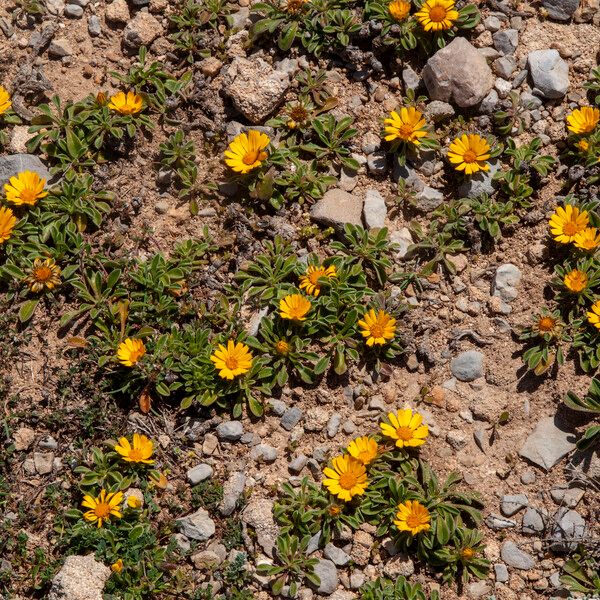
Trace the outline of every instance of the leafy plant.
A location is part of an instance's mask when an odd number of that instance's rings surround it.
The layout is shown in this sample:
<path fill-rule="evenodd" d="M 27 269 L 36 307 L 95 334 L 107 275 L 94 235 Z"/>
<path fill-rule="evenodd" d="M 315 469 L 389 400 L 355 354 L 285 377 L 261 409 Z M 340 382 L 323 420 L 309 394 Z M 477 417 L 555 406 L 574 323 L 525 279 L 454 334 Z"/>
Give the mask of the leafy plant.
<path fill-rule="evenodd" d="M 568 392 L 563 402 L 570 408 L 576 411 L 600 416 L 600 380 L 594 377 L 591 382 L 588 392 L 582 399 L 572 391 Z M 600 442 L 600 425 L 593 425 L 588 427 L 582 437 L 578 440 L 577 445 L 578 449 L 582 451 L 593 447 Z"/>
<path fill-rule="evenodd" d="M 365 583 L 359 590 L 361 600 L 440 600 L 440 596 L 436 589 L 428 596 L 419 583 L 412 584 L 408 582 L 405 577 L 399 576 L 395 581 L 385 578 L 379 577 L 373 581 Z"/>
<path fill-rule="evenodd" d="M 184 197 L 189 195 L 197 179 L 197 168 L 195 162 L 195 147 L 193 142 L 184 138 L 184 131 L 178 130 L 164 142 L 159 145 L 161 154 L 160 161 L 161 169 L 174 173 L 181 188 L 179 192 L 179 197 Z"/>

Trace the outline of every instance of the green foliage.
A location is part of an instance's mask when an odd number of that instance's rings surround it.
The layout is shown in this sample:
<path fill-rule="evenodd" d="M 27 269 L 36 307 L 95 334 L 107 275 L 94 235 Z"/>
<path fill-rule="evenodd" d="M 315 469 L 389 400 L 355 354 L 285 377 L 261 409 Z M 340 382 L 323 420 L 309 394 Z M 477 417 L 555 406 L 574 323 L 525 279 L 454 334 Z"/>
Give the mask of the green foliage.
<path fill-rule="evenodd" d="M 572 558 L 571 558 L 563 565 L 563 573 L 560 578 L 561 582 L 573 593 L 594 594 L 600 593 L 600 565 L 596 557 L 591 553 L 580 547 Z"/>
<path fill-rule="evenodd" d="M 161 154 L 160 161 L 161 169 L 174 173 L 180 186 L 179 197 L 185 197 L 189 195 L 197 179 L 197 168 L 195 162 L 195 147 L 193 142 L 184 138 L 183 130 L 179 130 L 174 133 L 164 142 L 159 145 Z"/>
<path fill-rule="evenodd" d="M 551 311 L 545 308 L 533 316 L 532 323 L 529 327 L 524 328 L 519 337 L 521 341 L 528 342 L 529 347 L 523 354 L 523 361 L 529 369 L 537 375 L 541 375 L 553 367 L 555 363 L 559 365 L 564 364 L 564 351 L 563 346 L 567 343 L 572 341 L 570 334 L 562 318 L 559 310 Z"/>
<path fill-rule="evenodd" d="M 365 583 L 359 590 L 360 600 L 440 600 L 439 593 L 435 590 L 428 596 L 419 583 L 411 584 L 403 576 L 399 576 L 395 581 L 383 577 L 379 577 L 373 581 Z"/>
<path fill-rule="evenodd" d="M 600 380 L 594 377 L 591 382 L 588 392 L 582 399 L 572 391 L 568 392 L 563 402 L 570 408 L 579 412 L 582 412 L 598 416 L 595 418 L 600 418 Z M 600 425 L 592 425 L 586 429 L 582 437 L 578 440 L 577 445 L 578 449 L 582 451 L 592 448 L 600 442 Z"/>
<path fill-rule="evenodd" d="M 415 221 L 410 223 L 410 230 L 415 239 L 415 243 L 409 247 L 409 252 L 415 252 L 428 261 L 420 268 L 420 274 L 426 276 L 435 272 L 440 264 L 449 274 L 453 274 L 457 271 L 455 265 L 448 259 L 448 255 L 460 253 L 466 249 L 462 240 L 455 238 L 452 232 L 445 229 L 446 226 L 439 221 L 435 219 L 430 222 L 428 229 L 424 229 L 422 225 Z"/>
<path fill-rule="evenodd" d="M 583 87 L 593 93 L 597 93 L 594 99 L 595 104 L 600 105 L 600 66 L 593 69 L 591 73 L 591 78 L 588 82 L 584 83 Z"/>

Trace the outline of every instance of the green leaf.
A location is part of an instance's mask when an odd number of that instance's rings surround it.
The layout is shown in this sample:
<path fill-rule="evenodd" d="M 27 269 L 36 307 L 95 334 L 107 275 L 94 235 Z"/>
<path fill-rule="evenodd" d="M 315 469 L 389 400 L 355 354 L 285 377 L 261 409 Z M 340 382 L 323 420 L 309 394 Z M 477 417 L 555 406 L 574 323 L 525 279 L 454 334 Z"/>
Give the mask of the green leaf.
<path fill-rule="evenodd" d="M 34 299 L 25 302 L 21 306 L 19 310 L 18 317 L 20 322 L 24 323 L 28 321 L 32 318 L 34 312 L 39 302 L 39 299 Z"/>

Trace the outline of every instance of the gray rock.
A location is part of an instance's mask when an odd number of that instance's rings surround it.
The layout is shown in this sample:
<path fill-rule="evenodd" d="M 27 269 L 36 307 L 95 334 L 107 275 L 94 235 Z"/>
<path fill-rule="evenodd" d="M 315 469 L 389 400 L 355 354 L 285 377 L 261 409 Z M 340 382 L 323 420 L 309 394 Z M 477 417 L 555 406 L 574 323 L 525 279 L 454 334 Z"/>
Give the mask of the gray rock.
<path fill-rule="evenodd" d="M 280 420 L 282 427 L 288 431 L 290 431 L 299 423 L 303 416 L 303 412 L 297 407 L 287 408 Z"/>
<path fill-rule="evenodd" d="M 62 15 L 65 7 L 65 0 L 45 0 L 46 7 L 49 13 L 58 16 Z"/>
<path fill-rule="evenodd" d="M 83 16 L 84 10 L 83 8 L 75 4 L 66 4 L 64 11 L 64 15 L 67 17 L 77 19 L 81 18 Z"/>
<path fill-rule="evenodd" d="M 308 463 L 308 457 L 302 454 L 295 458 L 288 464 L 288 468 L 290 472 L 297 474 L 301 472 Z"/>
<path fill-rule="evenodd" d="M 335 437 L 339 429 L 341 423 L 342 417 L 341 413 L 335 412 L 331 416 L 327 424 L 327 435 L 330 439 Z"/>
<path fill-rule="evenodd" d="M 45 475 L 51 473 L 53 469 L 54 453 L 50 452 L 34 452 L 33 457 L 34 466 L 37 473 L 41 475 Z"/>
<path fill-rule="evenodd" d="M 51 175 L 44 165 L 37 156 L 28 154 L 15 154 L 6 156 L 0 156 L 0 187 L 9 181 L 10 177 L 16 176 L 20 172 L 28 170 L 36 173 L 47 182 L 51 179 Z"/>
<path fill-rule="evenodd" d="M 402 73 L 402 79 L 405 85 L 406 89 L 417 90 L 421 84 L 421 80 L 417 73 L 408 65 L 403 68 Z"/>
<path fill-rule="evenodd" d="M 362 219 L 363 201 L 360 197 L 356 196 L 337 188 L 329 189 L 311 208 L 311 216 L 313 220 L 327 227 L 334 227 L 341 231 L 346 223 L 357 225 L 362 225 Z"/>
<path fill-rule="evenodd" d="M 559 419 L 558 414 L 553 417 L 545 418 L 539 421 L 535 429 L 528 437 L 520 451 L 520 456 L 529 460 L 536 465 L 548 470 L 575 448 L 576 436 Z"/>
<path fill-rule="evenodd" d="M 252 459 L 258 462 L 273 463 L 277 459 L 278 453 L 277 449 L 269 445 L 265 444 L 259 444 L 251 449 L 250 455 Z"/>
<path fill-rule="evenodd" d="M 499 18 L 495 16 L 490 16 L 483 20 L 484 27 L 493 33 L 499 30 L 501 26 L 501 22 Z"/>
<path fill-rule="evenodd" d="M 568 65 L 560 56 L 559 52 L 554 49 L 546 49 L 533 51 L 528 54 L 528 68 L 534 87 L 534 93 L 537 89 L 538 94 L 547 99 L 553 99 L 562 98 L 568 90 L 569 86 L 569 69 Z"/>
<path fill-rule="evenodd" d="M 523 551 L 512 541 L 505 541 L 501 548 L 501 558 L 507 565 L 520 570 L 530 570 L 534 568 L 536 563 L 535 559 L 529 554 Z"/>
<path fill-rule="evenodd" d="M 509 575 L 507 567 L 503 563 L 499 563 L 494 565 L 495 579 L 497 583 L 506 583 L 509 579 Z"/>
<path fill-rule="evenodd" d="M 510 82 L 500 78 L 495 79 L 494 87 L 497 92 L 500 99 L 504 99 L 508 96 L 512 89 L 512 85 Z"/>
<path fill-rule="evenodd" d="M 76 5 L 81 7 L 84 8 L 89 4 L 91 0 L 67 0 L 68 5 L 69 4 Z"/>
<path fill-rule="evenodd" d="M 393 579 L 396 579 L 401 576 L 405 577 L 409 577 L 413 575 L 415 571 L 414 563 L 407 553 L 402 552 L 398 552 L 387 561 L 386 561 L 383 568 L 384 574 Z"/>
<path fill-rule="evenodd" d="M 350 170 L 343 166 L 340 173 L 339 187 L 344 191 L 351 192 L 356 186 L 358 182 L 358 177 L 356 172 Z"/>
<path fill-rule="evenodd" d="M 494 61 L 492 66 L 494 73 L 501 77 L 508 80 L 516 68 L 516 60 L 511 56 L 503 56 Z"/>
<path fill-rule="evenodd" d="M 321 537 L 322 537 L 322 531 L 320 530 L 313 534 L 310 538 L 307 547 L 306 552 L 307 556 L 315 552 L 319 549 Z"/>
<path fill-rule="evenodd" d="M 330 596 L 335 591 L 338 585 L 338 576 L 336 566 L 332 561 L 325 559 L 320 559 L 314 568 L 314 573 L 320 578 L 320 585 L 315 587 L 318 594 Z"/>
<path fill-rule="evenodd" d="M 571 19 L 579 7 L 580 3 L 580 0 L 542 0 L 542 4 L 548 13 L 548 15 L 551 19 L 559 21 L 567 21 Z"/>
<path fill-rule="evenodd" d="M 522 106 L 528 110 L 533 110 L 541 108 L 542 104 L 543 104 L 542 100 L 538 97 L 528 92 L 523 92 L 521 95 L 520 102 Z"/>
<path fill-rule="evenodd" d="M 493 36 L 494 47 L 501 53 L 505 55 L 509 55 L 514 54 L 518 44 L 518 31 L 515 29 L 507 29 L 496 32 Z"/>
<path fill-rule="evenodd" d="M 446 436 L 446 440 L 448 443 L 454 450 L 458 450 L 464 447 L 468 443 L 467 435 L 464 431 L 460 430 L 450 430 Z"/>
<path fill-rule="evenodd" d="M 136 14 L 134 18 L 128 22 L 123 32 L 123 41 L 125 46 L 131 50 L 137 50 L 142 46 L 148 47 L 155 39 L 161 35 L 163 31 L 161 23 L 150 13 L 141 11 Z"/>
<path fill-rule="evenodd" d="M 367 157 L 367 167 L 370 174 L 377 175 L 384 175 L 387 171 L 387 162 L 386 153 L 383 151 L 379 151 L 371 153 Z"/>
<path fill-rule="evenodd" d="M 497 531 L 510 528 L 516 526 L 516 521 L 508 519 L 495 515 L 489 515 L 485 520 L 486 525 L 491 529 Z"/>
<path fill-rule="evenodd" d="M 236 441 L 240 440 L 244 432 L 243 426 L 240 421 L 227 421 L 219 424 L 216 429 L 217 436 L 220 440 L 231 441 Z"/>
<path fill-rule="evenodd" d="M 279 417 L 283 416 L 283 415 L 287 409 L 287 405 L 281 400 L 274 398 L 269 399 L 269 404 L 274 414 Z"/>
<path fill-rule="evenodd" d="M 577 487 L 573 487 L 571 488 L 566 485 L 554 487 L 550 492 L 552 498 L 556 504 L 570 508 L 575 508 L 585 494 L 585 490 Z"/>
<path fill-rule="evenodd" d="M 529 485 L 535 483 L 536 479 L 536 475 L 534 471 L 531 469 L 526 469 L 522 474 L 520 479 L 522 484 Z"/>
<path fill-rule="evenodd" d="M 236 30 L 240 30 L 245 28 L 250 15 L 250 11 L 249 7 L 242 7 L 237 11 L 231 14 L 229 18 L 231 19 L 231 25 L 232 29 Z"/>
<path fill-rule="evenodd" d="M 383 197 L 378 190 L 370 188 L 366 192 L 364 203 L 363 212 L 365 223 L 368 229 L 377 228 L 382 229 L 385 225 L 385 221 L 387 214 L 387 208 Z"/>
<path fill-rule="evenodd" d="M 188 539 L 203 542 L 213 536 L 216 530 L 215 523 L 210 517 L 209 513 L 204 509 L 200 508 L 195 512 L 176 520 L 176 524 L 181 533 Z"/>
<path fill-rule="evenodd" d="M 485 59 L 464 37 L 458 37 L 445 47 L 439 50 L 428 61 L 422 72 L 424 81 L 432 100 L 441 100 L 447 102 L 453 102 L 463 108 L 473 106 L 481 101 L 491 89 L 494 81 L 492 72 Z"/>
<path fill-rule="evenodd" d="M 491 197 L 495 190 L 493 183 L 494 175 L 501 169 L 496 159 L 489 161 L 489 171 L 480 171 L 470 176 L 465 178 L 458 188 L 458 193 L 461 198 L 474 198 L 486 194 Z"/>
<path fill-rule="evenodd" d="M 324 549 L 324 556 L 338 566 L 345 566 L 349 563 L 351 559 L 350 555 L 349 555 L 340 548 L 336 547 L 332 543 L 328 543 Z"/>
<path fill-rule="evenodd" d="M 74 555 L 68 556 L 59 572 L 55 575 L 47 600 L 103 600 L 103 587 L 111 574 L 110 569 L 100 562 L 96 561 L 92 553 L 86 556 Z"/>
<path fill-rule="evenodd" d="M 283 100 L 285 94 L 290 85 L 290 78 L 288 73 L 274 68 L 261 58 L 256 56 L 251 59 L 236 57 L 225 71 L 223 92 L 230 97 L 234 105 L 250 122 L 255 124 L 259 123 L 268 115 L 275 110 Z"/>
<path fill-rule="evenodd" d="M 368 155 L 380 150 L 381 146 L 381 137 L 373 132 L 367 132 L 363 137 L 361 147 L 363 153 Z"/>
<path fill-rule="evenodd" d="M 48 435 L 43 438 L 43 439 L 39 441 L 38 446 L 45 450 L 57 450 L 58 444 L 56 440 L 52 436 Z"/>
<path fill-rule="evenodd" d="M 517 287 L 521 279 L 521 272 L 517 266 L 508 263 L 500 266 L 496 271 L 492 286 L 493 295 L 501 298 L 503 301 L 508 302 L 515 300 L 518 295 Z"/>
<path fill-rule="evenodd" d="M 193 486 L 213 476 L 213 468 L 207 464 L 202 463 L 188 470 L 186 474 L 188 480 Z"/>
<path fill-rule="evenodd" d="M 522 533 L 533 535 L 540 534 L 545 530 L 547 518 L 546 512 L 537 508 L 529 507 L 524 513 L 522 521 Z"/>
<path fill-rule="evenodd" d="M 491 114 L 496 110 L 499 99 L 498 92 L 493 88 L 485 97 L 482 101 L 479 107 L 479 111 L 483 114 Z"/>
<path fill-rule="evenodd" d="M 582 516 L 577 512 L 563 507 L 556 512 L 553 517 L 554 524 L 550 533 L 551 549 L 557 552 L 567 552 L 575 550 L 579 544 L 583 541 L 586 536 L 586 523 Z"/>
<path fill-rule="evenodd" d="M 414 197 L 416 209 L 423 213 L 427 213 L 432 211 L 439 207 L 444 201 L 444 196 L 442 192 L 427 185 L 425 185 L 423 189 L 417 192 Z"/>
<path fill-rule="evenodd" d="M 463 352 L 451 361 L 450 368 L 453 376 L 457 378 L 460 381 L 470 382 L 483 376 L 484 372 L 484 356 L 481 352 L 473 350 Z"/>
<path fill-rule="evenodd" d="M 394 255 L 396 259 L 403 260 L 409 257 L 409 248 L 413 243 L 411 232 L 407 227 L 404 227 L 399 230 L 391 232 L 389 238 L 391 243 L 396 244 L 397 249 Z"/>
<path fill-rule="evenodd" d="M 408 188 L 418 192 L 424 190 L 425 184 L 415 169 L 411 165 L 407 164 L 401 165 L 396 158 L 393 170 L 393 178 L 395 182 L 404 184 Z"/>
<path fill-rule="evenodd" d="M 484 597 L 489 598 L 489 594 L 491 590 L 490 585 L 487 581 L 481 580 L 483 581 L 475 581 L 467 585 L 468 598 L 476 599 Z"/>
<path fill-rule="evenodd" d="M 88 20 L 88 29 L 89 35 L 93 37 L 97 37 L 101 35 L 102 31 L 101 23 L 99 19 L 96 15 L 91 15 Z"/>
<path fill-rule="evenodd" d="M 512 516 L 524 508 L 528 506 L 528 497 L 524 494 L 518 494 L 514 495 L 506 495 L 502 496 L 501 501 L 501 511 L 504 516 L 508 517 Z"/>
<path fill-rule="evenodd" d="M 106 7 L 105 16 L 106 21 L 112 25 L 121 26 L 125 25 L 130 20 L 130 14 L 128 5 L 126 0 L 113 0 L 113 2 Z"/>
<path fill-rule="evenodd" d="M 256 541 L 268 557 L 273 557 L 273 552 L 276 540 L 279 533 L 279 528 L 276 524 L 273 517 L 273 502 L 268 499 L 251 499 L 243 511 L 241 517 L 242 523 L 246 526 L 250 526 L 253 530 L 255 535 Z"/>
<path fill-rule="evenodd" d="M 219 505 L 219 511 L 221 515 L 228 516 L 232 514 L 236 508 L 239 500 L 241 497 L 244 491 L 246 480 L 244 473 L 238 471 L 231 474 L 223 486 L 223 498 Z"/>
<path fill-rule="evenodd" d="M 430 118 L 433 122 L 438 123 L 449 119 L 455 115 L 455 111 L 451 104 L 438 100 L 434 100 L 428 104 L 425 110 L 425 115 Z"/>
<path fill-rule="evenodd" d="M 66 38 L 61 37 L 59 38 L 54 38 L 51 42 L 48 48 L 48 55 L 52 58 L 61 58 L 66 56 L 70 56 L 74 53 L 70 43 Z"/>

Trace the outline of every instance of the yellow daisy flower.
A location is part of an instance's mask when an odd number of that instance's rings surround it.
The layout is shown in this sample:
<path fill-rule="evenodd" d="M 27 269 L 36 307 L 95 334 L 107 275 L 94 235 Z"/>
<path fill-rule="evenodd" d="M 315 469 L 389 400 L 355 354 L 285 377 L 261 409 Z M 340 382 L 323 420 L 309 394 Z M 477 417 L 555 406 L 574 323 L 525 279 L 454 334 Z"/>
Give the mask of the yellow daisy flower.
<path fill-rule="evenodd" d="M 6 112 L 11 108 L 12 104 L 9 93 L 4 87 L 0 86 L 0 116 Z"/>
<path fill-rule="evenodd" d="M 40 199 L 48 195 L 48 191 L 44 191 L 46 180 L 40 177 L 37 173 L 30 171 L 24 171 L 15 176 L 11 177 L 8 183 L 4 185 L 7 200 L 17 205 L 34 205 Z"/>
<path fill-rule="evenodd" d="M 408 16 L 410 12 L 411 4 L 410 2 L 403 0 L 394 0 L 388 4 L 388 9 L 390 14 L 395 20 L 399 22 L 405 20 Z"/>
<path fill-rule="evenodd" d="M 426 137 L 428 133 L 426 129 L 426 122 L 421 112 L 412 107 L 402 107 L 399 112 L 392 111 L 389 118 L 384 119 L 384 129 L 385 135 L 384 139 L 387 141 L 399 140 L 416 145 L 420 144 L 419 138 Z"/>
<path fill-rule="evenodd" d="M 554 332 L 557 325 L 557 319 L 549 315 L 541 316 L 533 326 L 536 331 L 541 335 Z"/>
<path fill-rule="evenodd" d="M 587 152 L 589 149 L 589 143 L 586 139 L 582 139 L 575 144 L 576 147 L 583 152 Z"/>
<path fill-rule="evenodd" d="M 584 290 L 585 290 L 588 284 L 588 277 L 586 273 L 577 269 L 573 269 L 573 270 L 566 274 L 564 278 L 564 283 L 568 290 L 574 293 L 579 293 Z"/>
<path fill-rule="evenodd" d="M 332 459 L 332 467 L 327 467 L 323 470 L 325 477 L 323 483 L 330 493 L 336 496 L 343 501 L 350 501 L 354 496 L 363 494 L 368 484 L 366 470 L 363 463 L 348 455 L 341 455 Z"/>
<path fill-rule="evenodd" d="M 249 350 L 248 346 L 243 343 L 229 340 L 226 347 L 220 343 L 218 348 L 210 358 L 219 372 L 219 376 L 224 379 L 232 380 L 237 376 L 245 373 L 249 371 L 252 365 L 252 354 Z"/>
<path fill-rule="evenodd" d="M 460 137 L 455 139 L 449 146 L 448 158 L 458 171 L 464 171 L 466 175 L 471 175 L 481 170 L 488 171 L 490 167 L 486 161 L 490 158 L 490 146 L 486 139 L 476 134 L 464 134 Z"/>
<path fill-rule="evenodd" d="M 374 309 L 370 309 L 363 317 L 363 319 L 358 321 L 362 336 L 366 338 L 366 342 L 367 346 L 380 345 L 386 344 L 388 340 L 392 340 L 395 336 L 396 326 L 396 319 L 392 317 L 387 312 L 380 310 L 376 313 Z"/>
<path fill-rule="evenodd" d="M 97 527 L 101 527 L 104 522 L 109 520 L 111 516 L 118 518 L 122 517 L 119 507 L 123 499 L 123 492 L 111 492 L 107 493 L 103 488 L 97 498 L 90 495 L 85 495 L 81 505 L 90 509 L 83 514 L 84 518 L 88 521 L 97 524 Z"/>
<path fill-rule="evenodd" d="M 408 531 L 412 536 L 416 535 L 420 532 L 429 530 L 431 518 L 430 514 L 426 507 L 416 500 L 408 500 L 398 506 L 398 511 L 394 523 L 399 531 Z"/>
<path fill-rule="evenodd" d="M 589 227 L 577 233 L 574 237 L 574 244 L 576 247 L 586 251 L 595 251 L 600 245 L 600 234 L 596 228 Z"/>
<path fill-rule="evenodd" d="M 588 322 L 598 329 L 600 329 L 600 299 L 592 305 L 587 313 Z"/>
<path fill-rule="evenodd" d="M 279 354 L 284 356 L 288 354 L 290 349 L 290 347 L 289 343 L 285 340 L 283 339 L 279 339 L 275 344 L 275 351 Z"/>
<path fill-rule="evenodd" d="M 596 127 L 600 119 L 600 109 L 586 106 L 579 109 L 576 109 L 566 117 L 568 131 L 577 134 L 586 134 L 592 132 Z"/>
<path fill-rule="evenodd" d="M 10 208 L 0 207 L 0 244 L 1 244 L 8 240 L 17 222 L 17 220 L 13 212 Z"/>
<path fill-rule="evenodd" d="M 350 455 L 361 462 L 362 464 L 367 465 L 374 461 L 377 457 L 378 453 L 378 444 L 374 439 L 368 436 L 363 436 L 355 439 L 348 445 L 347 450 Z"/>
<path fill-rule="evenodd" d="M 581 211 L 576 207 L 568 204 L 563 207 L 558 206 L 549 221 L 550 230 L 555 240 L 560 243 L 570 243 L 574 241 L 576 235 L 588 227 L 589 223 L 589 216 L 586 210 Z"/>
<path fill-rule="evenodd" d="M 108 108 L 124 115 L 129 115 L 136 114 L 142 111 L 143 107 L 143 97 L 132 91 L 125 93 L 121 91 L 112 96 L 108 104 Z"/>
<path fill-rule="evenodd" d="M 122 559 L 118 559 L 117 561 L 112 564 L 110 568 L 113 573 L 121 573 L 123 570 L 124 566 L 123 561 Z"/>
<path fill-rule="evenodd" d="M 44 288 L 51 290 L 58 286 L 60 282 L 61 269 L 51 257 L 44 260 L 36 258 L 29 275 L 25 278 L 25 282 L 29 287 L 31 291 L 36 293 L 44 290 Z"/>
<path fill-rule="evenodd" d="M 417 447 L 424 444 L 429 434 L 428 425 L 422 425 L 423 419 L 421 415 L 408 408 L 406 409 L 401 409 L 396 413 L 388 413 L 389 424 L 384 422 L 379 424 L 383 435 L 394 440 L 396 446 L 400 448 L 409 447 Z"/>
<path fill-rule="evenodd" d="M 152 464 L 156 461 L 150 459 L 153 453 L 153 442 L 143 434 L 133 433 L 133 444 L 130 444 L 126 437 L 121 437 L 117 445 L 115 445 L 114 449 L 125 461 L 139 463 Z"/>
<path fill-rule="evenodd" d="M 141 508 L 143 504 L 142 500 L 136 496 L 134 495 L 130 495 L 127 499 L 127 504 L 129 508 L 136 509 L 136 510 Z M 153 462 L 155 461 L 150 461 Z"/>
<path fill-rule="evenodd" d="M 129 367 L 134 366 L 145 355 L 146 351 L 145 345 L 141 339 L 127 338 L 119 345 L 117 352 L 117 357 L 122 365 Z"/>
<path fill-rule="evenodd" d="M 251 130 L 247 133 L 241 133 L 229 144 L 228 148 L 225 152 L 225 163 L 235 171 L 240 173 L 245 174 L 260 166 L 264 160 L 269 156 L 265 150 L 270 142 L 270 138 L 265 134 L 255 130 Z"/>
<path fill-rule="evenodd" d="M 327 267 L 323 266 L 309 265 L 307 268 L 306 273 L 300 277 L 300 282 L 299 287 L 307 292 L 307 294 L 317 297 L 321 290 L 319 279 L 324 278 L 330 279 L 331 278 L 337 277 L 336 268 L 333 264 Z"/>
<path fill-rule="evenodd" d="M 420 9 L 415 15 L 417 19 L 425 31 L 429 31 L 438 32 L 444 30 L 450 29 L 455 21 L 459 18 L 459 14 L 455 7 L 455 2 L 452 0 L 425 0 Z"/>
<path fill-rule="evenodd" d="M 290 294 L 281 299 L 279 305 L 281 318 L 296 321 L 305 321 L 307 313 L 310 311 L 312 305 L 310 301 L 304 296 L 300 294 Z"/>

